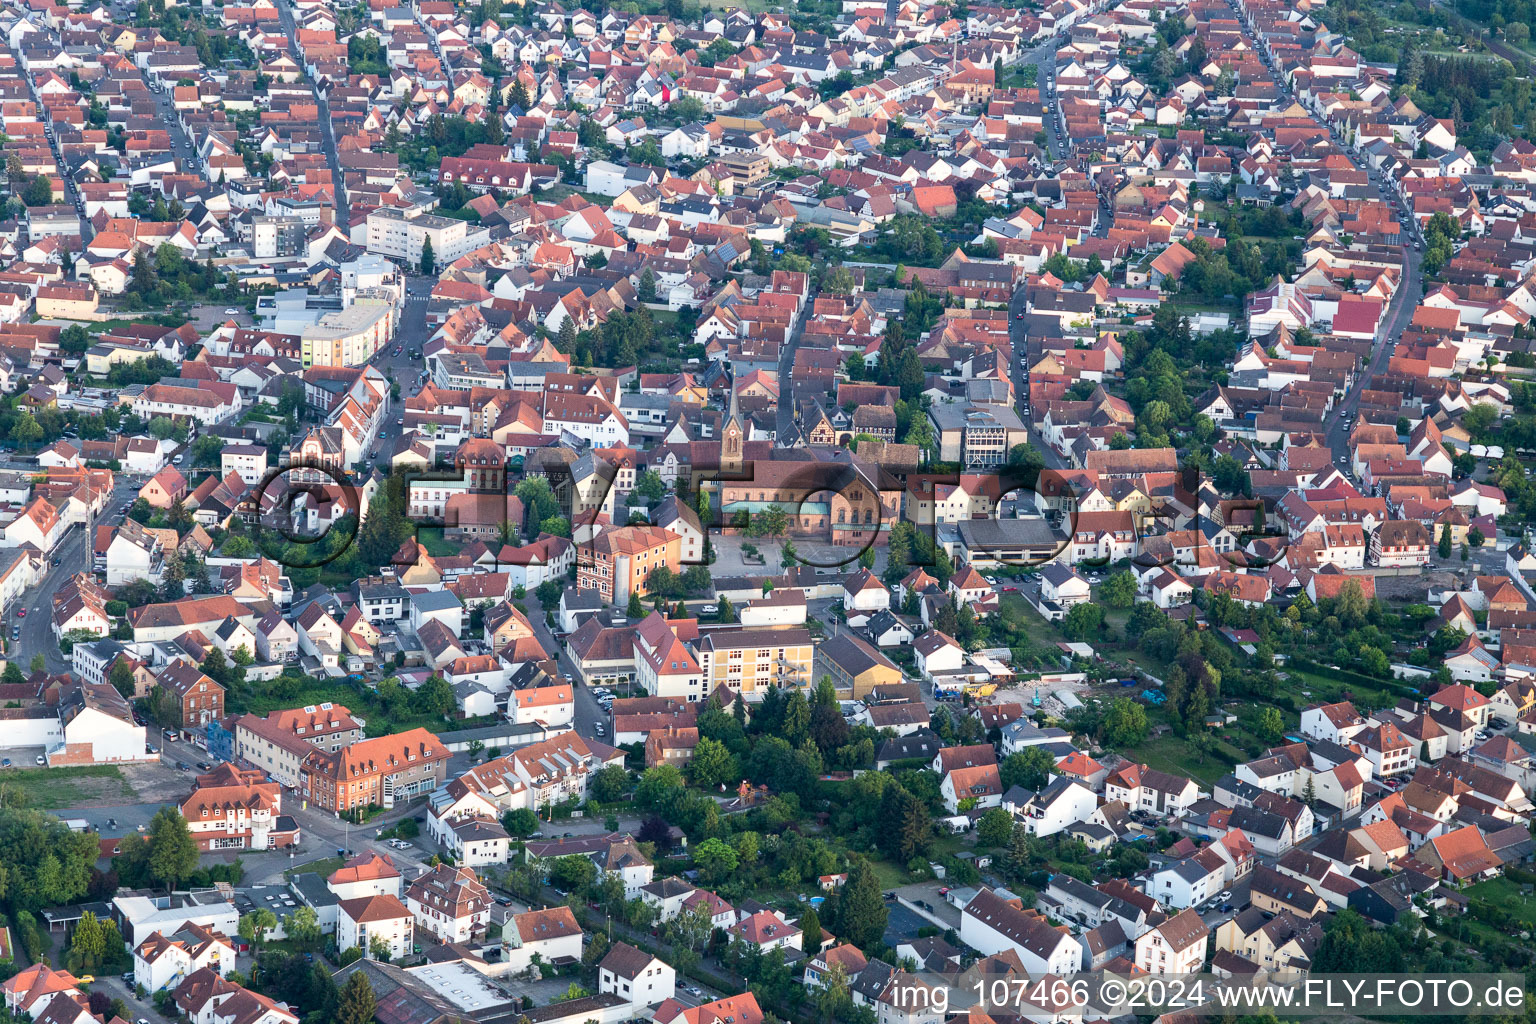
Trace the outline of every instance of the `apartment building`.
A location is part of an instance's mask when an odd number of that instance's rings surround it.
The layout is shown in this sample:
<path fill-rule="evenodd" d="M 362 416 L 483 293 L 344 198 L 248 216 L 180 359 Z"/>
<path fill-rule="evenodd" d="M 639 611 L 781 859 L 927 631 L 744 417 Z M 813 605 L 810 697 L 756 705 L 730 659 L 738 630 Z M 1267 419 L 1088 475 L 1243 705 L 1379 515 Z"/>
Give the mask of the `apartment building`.
<path fill-rule="evenodd" d="M 646 579 L 657 567 L 665 566 L 677 573 L 681 567 L 681 537 L 655 526 L 627 526 L 603 531 L 589 544 L 581 546 L 578 553 L 578 589 L 594 589 L 606 602 L 619 603 L 627 602 L 631 593 L 647 594 Z"/>
<path fill-rule="evenodd" d="M 391 808 L 397 799 L 404 800 L 436 790 L 444 781 L 449 752 L 438 738 L 424 729 L 416 728 L 404 733 L 355 742 L 334 752 L 313 750 L 304 758 L 300 768 L 300 794 L 320 808 L 333 813 L 374 805 Z"/>

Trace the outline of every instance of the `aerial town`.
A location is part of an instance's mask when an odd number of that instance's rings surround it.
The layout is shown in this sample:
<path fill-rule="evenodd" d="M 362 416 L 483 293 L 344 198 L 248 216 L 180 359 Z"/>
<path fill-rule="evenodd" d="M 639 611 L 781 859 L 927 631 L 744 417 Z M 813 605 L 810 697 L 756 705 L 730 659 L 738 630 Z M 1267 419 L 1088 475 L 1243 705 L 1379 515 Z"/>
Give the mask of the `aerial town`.
<path fill-rule="evenodd" d="M 1200 1013 L 1106 1005 L 1073 985 L 1002 1000 L 1014 982 L 1186 975 L 1251 986 L 1355 972 L 1529 978 L 1536 969 L 1536 481 L 1536 47 L 1525 0 L 713 0 L 3 0 L 0 50 L 0 1024 L 1186 1024 Z"/>

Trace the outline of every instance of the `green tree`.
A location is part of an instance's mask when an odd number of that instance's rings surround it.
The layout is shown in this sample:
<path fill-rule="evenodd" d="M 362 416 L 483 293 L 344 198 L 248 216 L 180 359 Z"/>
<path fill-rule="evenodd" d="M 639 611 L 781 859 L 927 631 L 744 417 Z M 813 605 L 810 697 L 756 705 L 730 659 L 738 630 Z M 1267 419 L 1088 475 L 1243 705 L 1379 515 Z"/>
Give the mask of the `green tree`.
<path fill-rule="evenodd" d="M 131 699 L 134 695 L 135 689 L 135 681 L 133 671 L 124 660 L 115 661 L 108 675 L 108 680 L 111 684 L 123 697 Z"/>
<path fill-rule="evenodd" d="M 990 809 L 982 815 L 977 824 L 977 845 L 999 847 L 1008 843 L 1011 835 L 1013 824 L 1012 816 L 1004 809 L 995 807 Z"/>
<path fill-rule="evenodd" d="M 809 907 L 799 920 L 798 925 L 802 933 L 802 946 L 808 955 L 814 956 L 816 952 L 820 950 L 823 940 L 823 932 L 818 915 L 814 907 Z"/>
<path fill-rule="evenodd" d="M 411 696 L 410 706 L 420 714 L 442 715 L 450 713 L 457 706 L 451 685 L 440 675 L 433 673 Z"/>
<path fill-rule="evenodd" d="M 838 905 L 838 929 L 844 938 L 861 949 L 872 953 L 882 947 L 888 916 L 888 909 L 883 898 L 877 878 L 868 860 L 863 857 L 855 856 Z"/>
<path fill-rule="evenodd" d="M 1099 606 L 1091 603 L 1082 603 L 1073 606 L 1062 622 L 1062 631 L 1070 640 L 1084 641 L 1099 637 L 1103 626 L 1103 612 Z"/>
<path fill-rule="evenodd" d="M 1437 554 L 1442 559 L 1448 559 L 1452 556 L 1453 541 L 1450 522 L 1446 521 L 1442 526 L 1437 545 Z"/>
<path fill-rule="evenodd" d="M 81 918 L 77 924 L 70 944 L 70 962 L 77 965 L 83 974 L 93 972 L 100 967 L 107 953 L 103 926 L 92 911 L 83 911 Z"/>
<path fill-rule="evenodd" d="M 1137 584 L 1134 574 L 1128 570 L 1122 570 L 1110 575 L 1099 587 L 1099 600 L 1106 607 L 1119 609 L 1130 608 L 1135 600 Z"/>
<path fill-rule="evenodd" d="M 36 418 L 30 412 L 22 411 L 16 417 L 12 425 L 9 435 L 11 440 L 24 447 L 35 443 L 43 438 L 44 433 Z"/>
<path fill-rule="evenodd" d="M 1257 732 L 1261 739 L 1268 743 L 1276 743 L 1283 737 L 1285 729 L 1284 719 L 1280 711 L 1274 707 L 1266 707 L 1261 711 L 1257 725 Z"/>
<path fill-rule="evenodd" d="M 435 267 L 435 257 L 430 238 L 424 238 L 420 259 L 420 272 L 424 275 L 429 275 L 433 274 Z"/>
<path fill-rule="evenodd" d="M 581 893 L 596 880 L 597 872 L 595 864 L 587 857 L 580 855 L 569 855 L 557 858 L 552 863 L 549 875 L 550 883 L 557 888 L 570 893 Z"/>
<path fill-rule="evenodd" d="M 263 907 L 242 916 L 238 923 L 238 934 L 252 945 L 258 948 L 264 944 L 268 931 L 277 927 L 278 921 L 273 911 Z"/>
<path fill-rule="evenodd" d="M 628 787 L 629 775 L 622 765 L 615 764 L 606 766 L 593 775 L 589 788 L 593 798 L 603 803 L 612 803 L 621 799 Z"/>
<path fill-rule="evenodd" d="M 301 905 L 285 917 L 284 928 L 286 936 L 302 949 L 312 949 L 319 945 L 322 935 L 316 912 L 306 905 Z"/>
<path fill-rule="evenodd" d="M 375 1018 L 376 1008 L 376 1000 L 374 991 L 366 974 L 359 969 L 349 976 L 339 998 L 335 1018 L 338 1024 L 372 1024 Z"/>
<path fill-rule="evenodd" d="M 629 618 L 636 619 L 642 619 L 645 615 L 645 610 L 638 590 L 632 590 L 629 597 L 626 609 L 626 613 Z"/>
<path fill-rule="evenodd" d="M 1120 747 L 1133 745 L 1144 740 L 1150 728 L 1144 706 L 1130 698 L 1120 697 L 1113 700 L 1104 718 L 1103 727 L 1105 742 L 1110 745 Z"/>
<path fill-rule="evenodd" d="M 34 207 L 51 205 L 53 201 L 53 189 L 48 177 L 44 175 L 39 175 L 32 178 L 22 194 L 23 202 L 30 207 Z"/>
<path fill-rule="evenodd" d="M 666 495 L 666 487 L 659 473 L 653 469 L 647 469 L 637 476 L 633 492 L 653 502 L 659 501 Z"/>
<path fill-rule="evenodd" d="M 532 809 L 524 808 L 516 808 L 503 815 L 502 822 L 503 826 L 510 835 L 519 838 L 525 838 L 539 829 L 539 819 Z"/>
<path fill-rule="evenodd" d="M 1033 745 L 1006 757 L 999 767 L 1000 780 L 1005 791 L 1017 785 L 1027 790 L 1038 791 L 1046 786 L 1057 764 L 1053 755 L 1043 747 Z"/>
<path fill-rule="evenodd" d="M 696 745 L 693 757 L 686 766 L 689 779 L 696 785 L 708 787 L 737 782 L 741 777 L 740 767 L 734 755 L 718 740 L 701 737 Z"/>
<path fill-rule="evenodd" d="M 707 881 L 712 884 L 716 884 L 726 879 L 737 869 L 739 861 L 735 850 L 719 838 L 711 837 L 693 847 L 694 860 Z"/>
<path fill-rule="evenodd" d="M 148 869 L 151 877 L 173 889 L 183 882 L 198 868 L 198 848 L 185 820 L 176 807 L 166 806 L 156 813 L 148 828 Z"/>

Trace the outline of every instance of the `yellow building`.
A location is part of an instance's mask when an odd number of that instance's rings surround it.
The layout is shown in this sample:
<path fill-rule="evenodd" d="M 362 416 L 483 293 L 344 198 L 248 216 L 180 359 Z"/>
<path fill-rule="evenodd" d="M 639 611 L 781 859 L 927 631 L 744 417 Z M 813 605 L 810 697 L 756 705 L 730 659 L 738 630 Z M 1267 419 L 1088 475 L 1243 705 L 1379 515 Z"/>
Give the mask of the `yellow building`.
<path fill-rule="evenodd" d="M 92 286 L 80 284 L 44 285 L 39 288 L 35 301 L 36 312 L 40 319 L 59 319 L 94 320 L 98 305 L 98 295 Z"/>
<path fill-rule="evenodd" d="M 301 335 L 301 357 L 303 366 L 359 366 L 365 363 L 380 349 L 387 345 L 393 336 L 395 328 L 395 311 L 393 306 L 382 302 L 360 301 L 345 309 L 325 314 L 318 322 L 304 329 Z"/>
<path fill-rule="evenodd" d="M 762 692 L 773 685 L 806 689 L 814 683 L 812 672 L 815 646 L 808 630 L 796 627 L 784 628 L 748 628 L 712 631 L 695 642 L 695 651 L 703 679 L 703 690 L 707 695 L 723 684 L 750 701 L 760 699 Z"/>
<path fill-rule="evenodd" d="M 876 688 L 898 684 L 903 681 L 901 670 L 875 647 L 852 633 L 844 632 L 824 642 L 817 648 L 814 678 L 819 681 L 823 676 L 830 677 L 839 700 L 861 700 Z"/>

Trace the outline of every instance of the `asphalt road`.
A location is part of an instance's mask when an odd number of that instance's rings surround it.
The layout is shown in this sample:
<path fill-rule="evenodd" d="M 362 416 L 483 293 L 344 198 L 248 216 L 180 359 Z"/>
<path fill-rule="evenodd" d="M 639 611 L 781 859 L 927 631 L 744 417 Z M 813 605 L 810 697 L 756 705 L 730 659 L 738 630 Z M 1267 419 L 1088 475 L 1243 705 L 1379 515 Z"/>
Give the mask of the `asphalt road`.
<path fill-rule="evenodd" d="M 1054 90 L 1055 54 L 1059 45 L 1056 37 L 1052 36 L 1025 55 L 1020 63 L 1035 66 L 1037 70 L 1036 86 L 1039 90 L 1043 111 L 1042 119 L 1047 139 L 1047 148 L 1052 160 L 1059 160 L 1071 150 L 1066 141 Z"/>
<path fill-rule="evenodd" d="M 1330 449 L 1340 453 L 1346 451 L 1350 424 L 1359 406 L 1360 394 L 1382 370 L 1423 296 L 1422 256 L 1413 243 L 1422 241 L 1417 222 L 1399 205 L 1398 215 L 1406 230 L 1410 243 L 1403 245 L 1404 265 L 1403 280 L 1387 305 L 1371 354 L 1356 383 L 1325 417 L 1324 432 Z M 1330 130 L 1334 145 L 1359 170 L 1365 171 L 1370 182 L 1387 202 L 1397 203 L 1388 181 L 1345 146 L 1336 131 Z M 1273 63 L 1266 62 L 1267 73 L 1284 96 L 1289 96 L 1288 86 L 1276 74 Z M 1265 51 L 1257 46 L 1245 21 L 1242 30 L 1247 42 L 1263 55 Z M 1241 21 L 1241 13 L 1234 0 L 1228 2 Z M 1347 463 L 1340 468 L 1348 474 Z"/>
<path fill-rule="evenodd" d="M 806 302 L 806 306 L 781 351 L 778 374 L 780 389 L 780 400 L 777 408 L 776 437 L 781 438 L 787 434 L 794 422 L 796 412 L 795 383 L 792 371 L 795 353 L 802 338 L 805 324 L 810 318 L 817 291 L 813 282 Z"/>
<path fill-rule="evenodd" d="M 344 179 L 339 163 L 336 141 L 327 99 L 311 82 L 311 90 L 317 102 L 319 124 L 324 141 L 324 150 L 336 187 L 335 191 L 336 223 L 345 230 L 349 220 L 348 205 L 345 192 Z M 302 66 L 305 60 L 296 43 L 297 28 L 290 0 L 277 0 L 276 4 L 282 29 L 288 40 L 288 49 L 293 59 Z"/>
<path fill-rule="evenodd" d="M 45 118 L 44 122 L 50 131 L 47 139 L 51 153 L 60 171 L 60 175 L 65 184 L 66 194 L 65 203 L 75 208 L 81 225 L 81 235 L 82 245 L 92 239 L 94 232 L 83 213 L 82 196 L 76 184 L 70 176 L 63 160 L 55 126 Z M 48 109 L 41 101 L 31 74 L 23 74 L 37 111 L 44 111 Z M 54 42 L 59 41 L 55 35 Z"/>
<path fill-rule="evenodd" d="M 71 669 L 71 663 L 61 652 L 52 631 L 52 597 L 64 583 L 78 572 L 91 570 L 92 564 L 92 538 L 96 524 L 116 522 L 136 497 L 139 484 L 119 474 L 112 494 L 100 515 L 93 522 L 73 527 L 52 554 L 50 561 L 57 560 L 57 565 L 49 565 L 40 584 L 29 593 L 23 617 L 19 610 L 11 618 L 11 627 L 20 627 L 20 638 L 16 648 L 15 660 L 25 668 L 36 653 L 43 653 L 49 673 L 61 673 Z"/>

